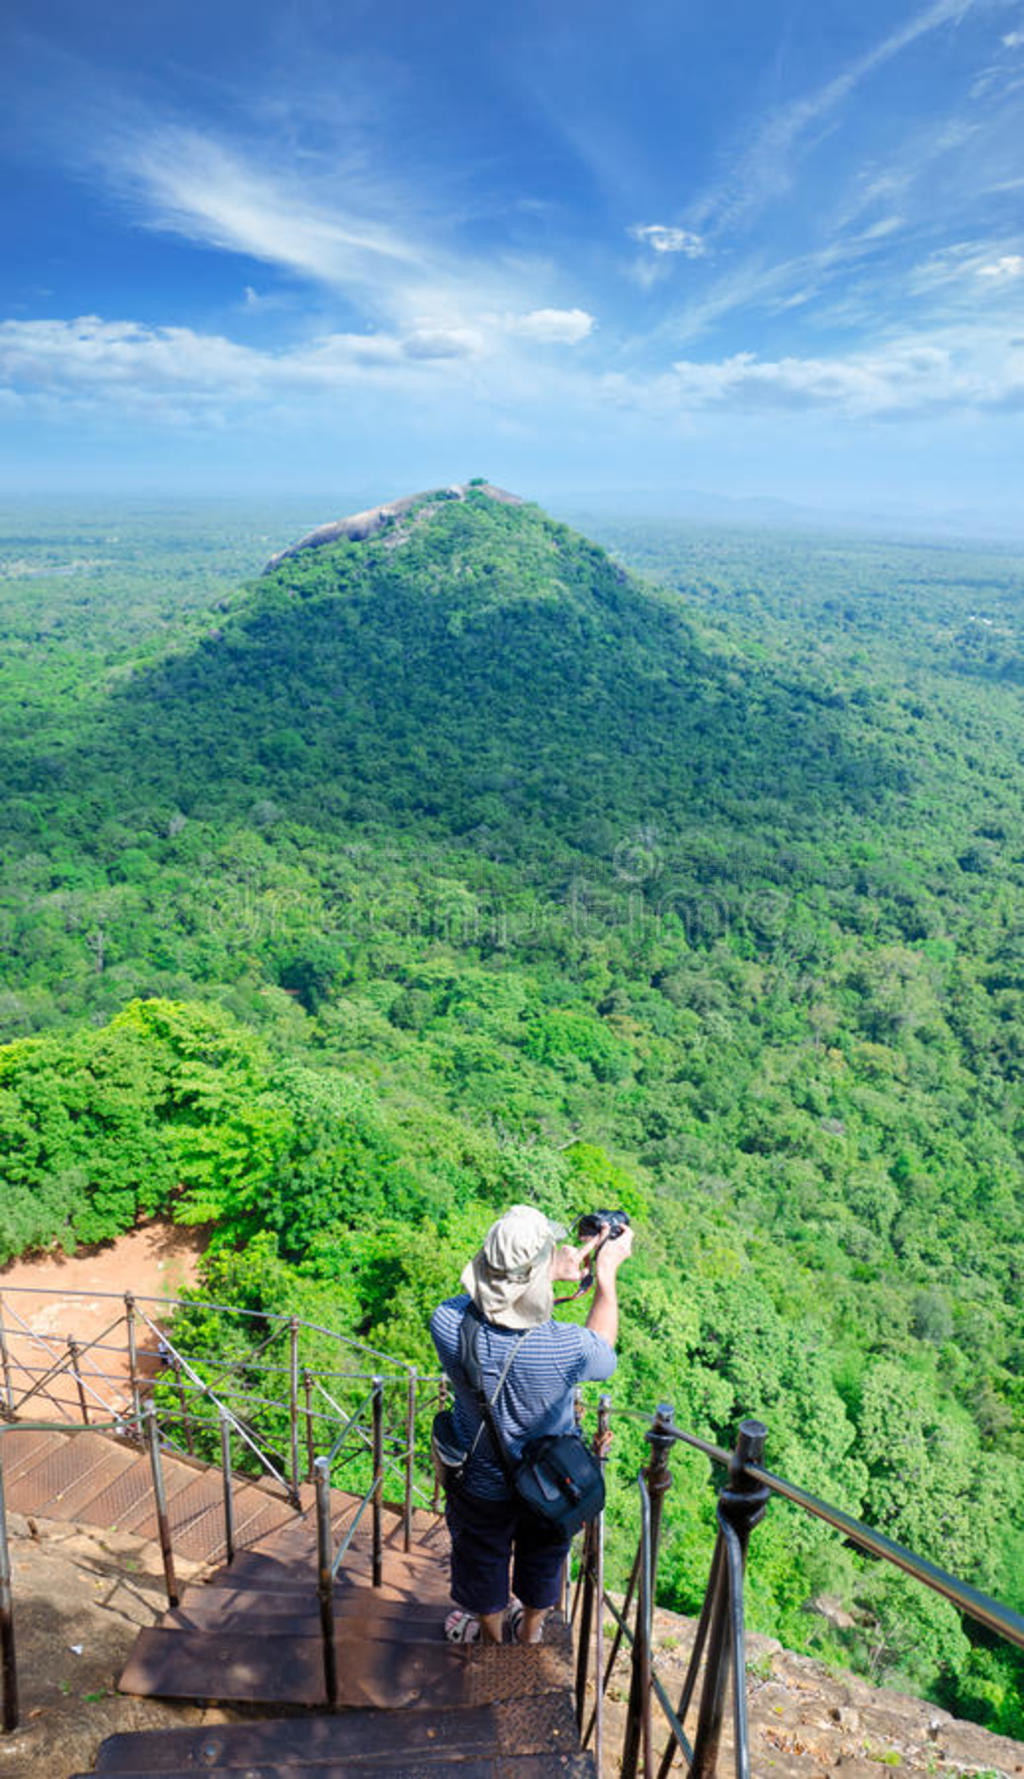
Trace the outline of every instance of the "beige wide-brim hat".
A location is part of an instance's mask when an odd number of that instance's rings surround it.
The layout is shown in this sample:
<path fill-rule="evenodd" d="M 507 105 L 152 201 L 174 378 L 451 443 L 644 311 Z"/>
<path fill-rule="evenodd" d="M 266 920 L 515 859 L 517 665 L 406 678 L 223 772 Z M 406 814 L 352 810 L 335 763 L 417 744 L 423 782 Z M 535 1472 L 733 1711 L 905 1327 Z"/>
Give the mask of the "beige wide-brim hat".
<path fill-rule="evenodd" d="M 487 1320 L 505 1329 L 527 1329 L 549 1321 L 553 1310 L 553 1289 L 550 1273 L 550 1261 L 557 1243 L 565 1237 L 566 1230 L 532 1207 L 517 1204 L 492 1225 L 480 1250 L 462 1271 L 461 1284 Z"/>

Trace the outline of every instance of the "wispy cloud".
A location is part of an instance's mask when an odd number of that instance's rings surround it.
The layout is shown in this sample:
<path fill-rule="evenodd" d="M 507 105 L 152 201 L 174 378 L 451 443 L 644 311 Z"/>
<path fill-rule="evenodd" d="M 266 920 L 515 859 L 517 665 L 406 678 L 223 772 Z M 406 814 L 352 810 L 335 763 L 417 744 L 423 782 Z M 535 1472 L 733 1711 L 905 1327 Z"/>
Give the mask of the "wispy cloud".
<path fill-rule="evenodd" d="M 309 167 L 289 155 L 229 143 L 198 129 L 167 125 L 113 135 L 96 150 L 99 163 L 142 227 L 175 233 L 192 242 L 277 268 L 344 301 L 369 325 L 397 331 L 408 358 L 461 357 L 484 351 L 497 335 L 542 344 L 575 346 L 591 332 L 595 317 L 582 307 L 545 302 L 563 283 L 558 269 L 542 262 L 480 257 L 451 241 L 438 240 L 418 194 L 359 173 L 356 156 L 340 182 L 335 168 Z M 265 306 L 269 298 L 252 293 L 248 307 Z"/>
<path fill-rule="evenodd" d="M 628 232 L 631 237 L 659 254 L 681 254 L 690 259 L 703 257 L 707 251 L 706 245 L 701 236 L 691 230 L 662 224 L 638 224 L 631 227 Z"/>
<path fill-rule="evenodd" d="M 98 147 L 97 156 L 113 183 L 131 203 L 137 219 L 149 228 L 170 231 L 207 246 L 243 255 L 336 288 L 377 287 L 399 268 L 406 276 L 425 271 L 426 258 L 406 234 L 364 214 L 313 203 L 293 176 L 273 172 L 198 129 L 166 126 L 127 135 L 116 133 Z"/>
<path fill-rule="evenodd" d="M 969 240 L 951 243 L 934 252 L 912 268 L 907 277 L 907 291 L 914 296 L 940 294 L 946 303 L 975 311 L 979 302 L 998 303 L 1002 295 L 1001 287 L 1012 284 L 1024 274 L 1024 258 L 1018 240 Z"/>
<path fill-rule="evenodd" d="M 723 179 L 688 208 L 693 225 L 719 231 L 733 229 L 789 190 L 793 181 L 795 160 L 801 148 L 816 138 L 864 81 L 926 35 L 948 25 L 959 25 L 979 0 L 934 0 L 811 92 L 776 109 L 760 123 L 747 143 L 732 157 L 732 164 Z"/>

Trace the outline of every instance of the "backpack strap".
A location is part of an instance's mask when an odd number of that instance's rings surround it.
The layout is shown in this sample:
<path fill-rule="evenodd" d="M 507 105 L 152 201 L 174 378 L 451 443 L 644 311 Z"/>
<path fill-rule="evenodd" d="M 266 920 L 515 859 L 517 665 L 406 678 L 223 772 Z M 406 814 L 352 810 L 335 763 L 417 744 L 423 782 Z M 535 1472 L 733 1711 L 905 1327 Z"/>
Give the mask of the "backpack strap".
<path fill-rule="evenodd" d="M 476 1398 L 481 1421 L 468 1456 L 472 1457 L 484 1427 L 488 1430 L 497 1457 L 509 1488 L 513 1486 L 513 1463 L 500 1431 L 493 1411 L 517 1353 L 531 1330 L 525 1330 L 513 1346 L 504 1367 L 493 1395 L 489 1400 L 483 1384 L 482 1373 L 477 1353 L 478 1342 L 484 1319 L 475 1303 L 471 1302 L 464 1315 L 460 1329 L 460 1362 Z"/>

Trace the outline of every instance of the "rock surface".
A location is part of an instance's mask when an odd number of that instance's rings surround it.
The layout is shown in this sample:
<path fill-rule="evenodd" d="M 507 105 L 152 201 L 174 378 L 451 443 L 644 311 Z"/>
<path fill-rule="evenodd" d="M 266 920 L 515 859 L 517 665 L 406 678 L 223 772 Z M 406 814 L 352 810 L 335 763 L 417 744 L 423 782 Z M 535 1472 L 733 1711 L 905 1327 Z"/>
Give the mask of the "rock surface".
<path fill-rule="evenodd" d="M 871 1684 L 849 1673 L 833 1671 L 820 1662 L 786 1651 L 773 1639 L 749 1633 L 747 1639 L 748 1701 L 752 1773 L 759 1779 L 877 1779 L 881 1767 L 907 1774 L 1017 1776 L 1024 1774 L 1024 1744 L 996 1736 L 925 1701 Z M 655 1668 L 671 1700 L 677 1701 L 683 1684 L 695 1629 L 694 1621 L 659 1610 L 654 1616 Z M 611 1749 L 619 1747 L 629 1682 L 628 1664 L 620 1654 L 607 1707 Z M 731 1696 L 718 1770 L 724 1779 L 732 1773 Z M 656 1707 L 656 1744 L 659 1754 L 668 1736 Z M 692 1709 L 686 1727 L 692 1737 L 697 1712 Z M 681 1759 L 672 1770 L 683 1771 Z"/>
<path fill-rule="evenodd" d="M 443 490 L 421 492 L 326 523 L 310 532 L 296 543 L 273 556 L 267 564 L 264 573 L 270 573 L 284 561 L 306 550 L 319 548 L 342 540 L 363 541 L 406 517 L 421 503 L 433 499 L 463 501 L 469 491 L 471 484 L 453 484 Z M 486 483 L 472 484 L 478 492 L 502 504 L 523 505 L 519 497 Z"/>

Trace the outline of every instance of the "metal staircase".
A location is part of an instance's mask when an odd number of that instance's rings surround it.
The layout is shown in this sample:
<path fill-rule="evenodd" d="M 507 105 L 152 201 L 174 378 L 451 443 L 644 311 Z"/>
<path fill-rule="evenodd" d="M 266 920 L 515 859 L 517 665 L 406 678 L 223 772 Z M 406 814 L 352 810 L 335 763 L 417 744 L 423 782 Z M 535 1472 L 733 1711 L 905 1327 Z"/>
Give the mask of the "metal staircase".
<path fill-rule="evenodd" d="M 1024 1648 L 1024 1618 L 763 1465 L 765 1427 L 743 1421 L 733 1453 L 675 1424 L 671 1407 L 620 1409 L 617 1419 L 643 1426 L 647 1458 L 637 1478 L 640 1538 L 624 1597 L 607 1592 L 602 1515 L 588 1527 L 579 1556 L 572 1617 L 579 1629 L 574 1663 L 566 1619 L 552 1615 L 542 1647 L 448 1646 L 440 1629 L 448 1599 L 444 1524 L 425 1459 L 430 1420 L 446 1382 L 293 1316 L 193 1302 L 123 1298 L 105 1333 L 85 1343 L 34 1333 L 6 1291 L 0 1305 L 0 1644 L 5 1732 L 19 1724 L 13 1609 L 3 1501 L 25 1514 L 112 1526 L 160 1541 L 170 1611 L 140 1634 L 121 1680 L 122 1690 L 154 1697 L 218 1702 L 275 1715 L 208 1729 L 112 1736 L 101 1748 L 96 1772 L 290 1779 L 364 1772 L 427 1779 L 534 1779 L 610 1771 L 604 1700 L 620 1653 L 630 1664 L 623 1742 L 615 1757 L 622 1779 L 664 1779 L 679 1762 L 692 1779 L 713 1779 L 731 1716 L 731 1757 L 739 1779 L 750 1779 L 743 1594 L 747 1540 L 773 1496 L 829 1525 L 852 1546 L 903 1571 L 1015 1646 Z M 717 1479 L 717 1532 L 706 1593 L 681 1693 L 670 1696 L 653 1647 L 652 1620 L 670 1459 L 680 1444 L 705 1455 Z M 178 1589 L 174 1552 L 219 1567 L 204 1586 Z M 611 1404 L 600 1398 L 594 1450 L 607 1455 Z"/>
<path fill-rule="evenodd" d="M 190 1588 L 157 1627 L 141 1632 L 121 1680 L 122 1691 L 272 1706 L 303 1706 L 314 1713 L 191 1731 L 114 1737 L 102 1748 L 96 1770 L 140 1775 L 185 1773 L 331 1776 L 350 1771 L 392 1775 L 516 1775 L 520 1779 L 593 1774 L 592 1757 L 580 1754 L 572 1702 L 571 1642 L 563 1620 L 552 1627 L 546 1644 L 535 1649 L 447 1645 L 440 1631 L 449 1596 L 443 1522 L 420 1526 L 412 1550 L 386 1549 L 386 1580 L 376 1589 L 359 1575 L 370 1548 L 357 1552 L 355 1569 L 334 1593 L 337 1705 L 328 1715 L 315 1572 L 315 1528 L 298 1525 L 271 1535 L 199 1587 Z"/>

